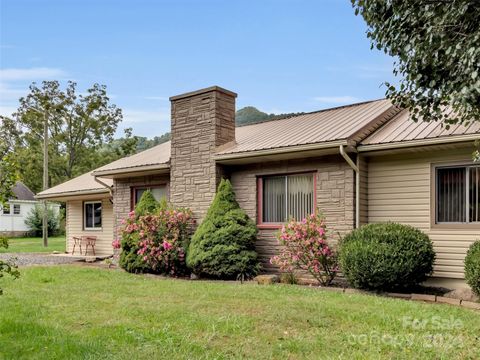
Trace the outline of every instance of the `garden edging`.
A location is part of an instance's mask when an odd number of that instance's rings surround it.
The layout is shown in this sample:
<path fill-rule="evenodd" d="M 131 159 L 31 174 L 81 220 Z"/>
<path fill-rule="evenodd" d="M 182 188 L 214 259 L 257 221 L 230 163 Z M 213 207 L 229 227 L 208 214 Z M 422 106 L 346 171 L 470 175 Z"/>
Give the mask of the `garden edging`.
<path fill-rule="evenodd" d="M 316 289 L 323 291 L 338 292 L 348 294 L 363 294 L 388 297 L 406 300 L 421 301 L 423 302 L 447 304 L 476 310 L 480 310 L 480 302 L 475 302 L 462 299 L 456 299 L 442 296 L 426 294 L 385 292 L 382 293 L 369 291 L 346 287 L 317 286 Z M 280 282 L 280 277 L 276 275 L 259 275 L 255 279 L 259 285 L 268 285 L 278 283 Z M 305 286 L 313 287 L 311 283 Z"/>

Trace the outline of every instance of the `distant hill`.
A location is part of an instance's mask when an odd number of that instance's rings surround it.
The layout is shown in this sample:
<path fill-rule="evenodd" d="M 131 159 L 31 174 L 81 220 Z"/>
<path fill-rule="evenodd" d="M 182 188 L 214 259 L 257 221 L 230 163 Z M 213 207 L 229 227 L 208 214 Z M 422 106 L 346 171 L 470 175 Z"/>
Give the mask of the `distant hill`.
<path fill-rule="evenodd" d="M 236 112 L 236 125 L 239 126 L 247 125 L 255 123 L 258 123 L 266 121 L 279 119 L 303 114 L 302 112 L 296 113 L 270 114 L 263 112 L 252 106 L 248 106 L 240 109 Z"/>
<path fill-rule="evenodd" d="M 243 108 L 236 111 L 236 115 L 235 120 L 237 126 L 242 126 L 273 120 L 304 114 L 302 112 L 296 113 L 273 114 L 273 113 L 270 114 L 263 112 L 252 106 L 248 106 Z M 170 140 L 170 131 L 160 136 L 156 136 L 150 140 L 146 137 L 137 137 L 138 140 L 137 145 L 137 152 L 139 152 L 160 144 L 161 144 Z"/>

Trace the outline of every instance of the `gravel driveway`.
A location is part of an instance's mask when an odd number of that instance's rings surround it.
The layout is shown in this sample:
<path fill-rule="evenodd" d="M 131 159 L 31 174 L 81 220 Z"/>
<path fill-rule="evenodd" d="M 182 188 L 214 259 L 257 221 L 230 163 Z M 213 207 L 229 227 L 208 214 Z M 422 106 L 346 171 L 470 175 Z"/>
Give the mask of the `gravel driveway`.
<path fill-rule="evenodd" d="M 32 253 L 0 253 L 0 260 L 11 260 L 19 266 L 42 265 L 49 265 L 64 264 L 73 263 L 84 259 L 77 257 L 72 257 L 53 255 L 48 254 Z"/>

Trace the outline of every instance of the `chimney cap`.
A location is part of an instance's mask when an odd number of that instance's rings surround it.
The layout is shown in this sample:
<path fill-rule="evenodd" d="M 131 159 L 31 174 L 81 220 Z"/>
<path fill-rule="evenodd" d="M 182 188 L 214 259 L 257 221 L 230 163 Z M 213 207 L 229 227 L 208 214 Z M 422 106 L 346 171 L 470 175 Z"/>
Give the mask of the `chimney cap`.
<path fill-rule="evenodd" d="M 221 87 L 217 86 L 211 86 L 206 88 L 205 88 L 173 96 L 168 99 L 171 101 L 173 101 L 193 96 L 199 95 L 205 93 L 216 91 L 221 92 L 234 97 L 234 98 L 238 97 L 236 93 Z"/>

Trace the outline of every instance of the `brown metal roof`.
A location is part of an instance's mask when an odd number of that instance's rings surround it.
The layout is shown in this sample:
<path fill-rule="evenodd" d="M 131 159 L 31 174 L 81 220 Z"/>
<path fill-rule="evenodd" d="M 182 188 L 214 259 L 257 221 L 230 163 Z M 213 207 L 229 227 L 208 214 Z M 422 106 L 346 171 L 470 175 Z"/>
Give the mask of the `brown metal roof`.
<path fill-rule="evenodd" d="M 168 141 L 136 154 L 126 157 L 120 159 L 94 170 L 93 173 L 97 175 L 109 173 L 113 171 L 117 171 L 121 169 L 130 170 L 147 166 L 168 164 L 170 160 L 171 146 L 171 142 Z"/>
<path fill-rule="evenodd" d="M 48 198 L 58 196 L 71 196 L 77 194 L 89 193 L 104 192 L 108 192 L 109 190 L 94 180 L 94 176 L 92 175 L 92 171 L 84 174 L 63 183 L 41 192 L 36 195 L 37 199 Z M 102 181 L 109 186 L 113 186 L 113 180 L 107 179 L 102 179 Z"/>
<path fill-rule="evenodd" d="M 359 141 L 397 112 L 387 99 L 378 100 L 323 110 L 284 119 L 270 121 L 236 128 L 236 143 L 226 148 L 222 148 L 216 155 L 220 155 L 281 148 L 318 143 L 325 143 L 340 140 L 348 140 Z"/>
<path fill-rule="evenodd" d="M 361 146 L 394 143 L 425 140 L 432 139 L 439 139 L 447 137 L 452 140 L 458 136 L 459 140 L 463 135 L 473 135 L 478 134 L 480 137 L 480 122 L 474 122 L 467 126 L 459 125 L 453 125 L 448 130 L 438 122 L 416 122 L 412 121 L 407 110 L 403 110 L 391 120 L 384 125 L 361 142 Z"/>

